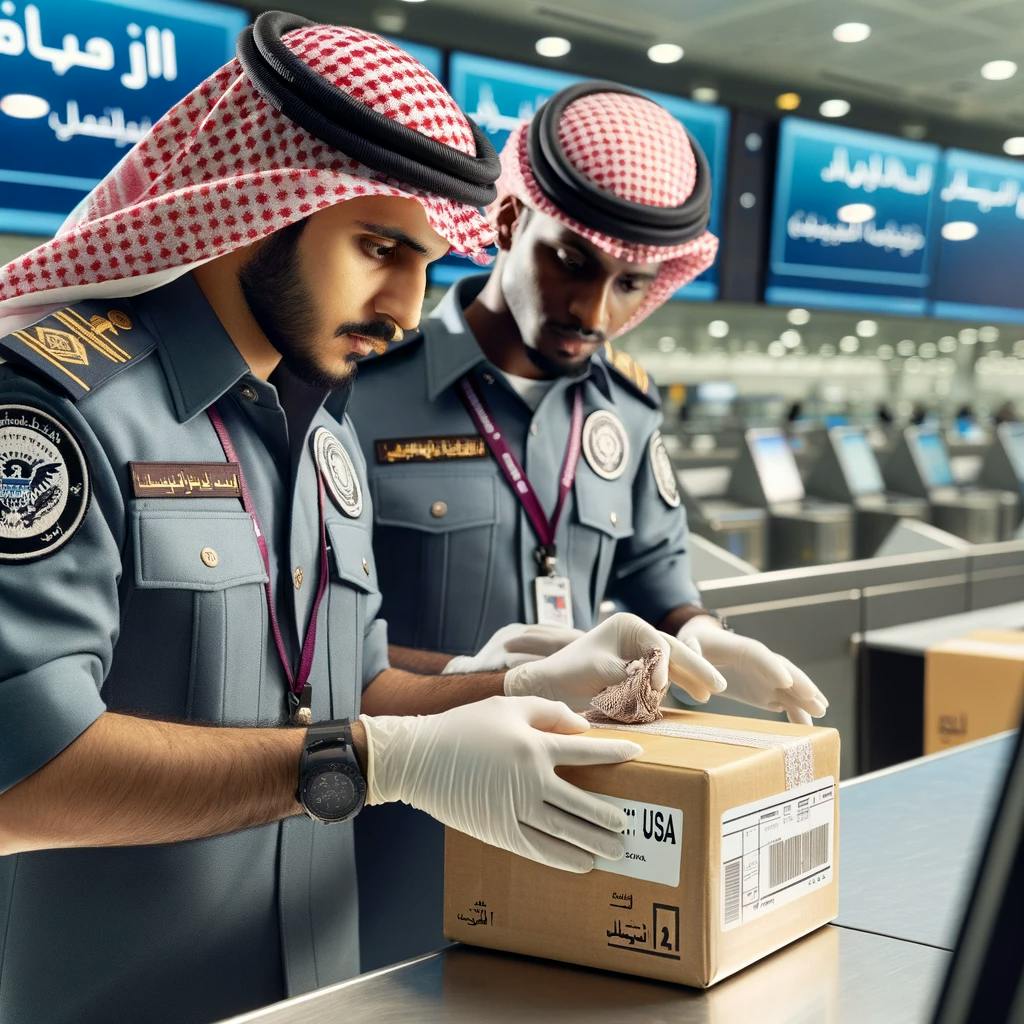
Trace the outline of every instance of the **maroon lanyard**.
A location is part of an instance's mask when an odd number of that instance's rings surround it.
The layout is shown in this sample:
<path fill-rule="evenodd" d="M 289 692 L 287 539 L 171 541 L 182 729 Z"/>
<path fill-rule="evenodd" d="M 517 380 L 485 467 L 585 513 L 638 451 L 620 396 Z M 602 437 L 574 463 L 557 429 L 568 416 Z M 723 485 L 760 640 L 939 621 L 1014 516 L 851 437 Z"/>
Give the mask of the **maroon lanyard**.
<path fill-rule="evenodd" d="M 242 506 L 251 519 L 267 577 L 264 587 L 270 622 L 276 650 L 289 688 L 289 702 L 292 721 L 296 724 L 311 724 L 311 688 L 308 681 L 315 655 L 318 611 L 326 590 L 329 575 L 324 506 L 324 487 L 319 468 L 315 466 L 317 478 L 320 543 L 320 575 L 317 590 L 303 643 L 297 672 L 293 672 L 285 647 L 275 605 L 271 580 L 271 568 L 268 545 L 252 500 L 243 469 L 226 426 L 218 410 L 212 406 L 206 411 L 219 440 L 227 461 L 238 464 Z"/>
<path fill-rule="evenodd" d="M 560 475 L 558 499 L 550 519 L 545 513 L 539 499 L 522 466 L 511 450 L 497 426 L 475 381 L 469 374 L 459 381 L 460 395 L 478 432 L 484 440 L 504 477 L 529 518 L 540 545 L 537 555 L 539 564 L 549 575 L 554 573 L 555 537 L 567 497 L 572 487 L 581 450 L 583 407 L 581 387 L 574 388 L 570 433 Z"/>

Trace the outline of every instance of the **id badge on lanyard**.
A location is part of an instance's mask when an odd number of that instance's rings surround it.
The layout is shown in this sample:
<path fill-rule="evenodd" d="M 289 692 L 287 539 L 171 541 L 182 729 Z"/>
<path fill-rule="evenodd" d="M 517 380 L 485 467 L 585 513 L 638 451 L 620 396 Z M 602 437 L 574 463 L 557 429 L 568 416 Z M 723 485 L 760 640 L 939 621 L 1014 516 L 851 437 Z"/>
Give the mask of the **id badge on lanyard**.
<path fill-rule="evenodd" d="M 550 518 L 546 515 L 526 474 L 494 422 L 481 394 L 469 376 L 460 381 L 461 396 L 470 416 L 505 478 L 527 515 L 539 542 L 535 552 L 538 574 L 534 581 L 535 612 L 537 624 L 574 627 L 570 578 L 558 574 L 554 540 L 559 521 L 574 480 L 581 449 L 583 410 L 582 394 L 578 386 L 574 391 L 570 432 L 559 481 L 559 494 L 555 510 Z"/>

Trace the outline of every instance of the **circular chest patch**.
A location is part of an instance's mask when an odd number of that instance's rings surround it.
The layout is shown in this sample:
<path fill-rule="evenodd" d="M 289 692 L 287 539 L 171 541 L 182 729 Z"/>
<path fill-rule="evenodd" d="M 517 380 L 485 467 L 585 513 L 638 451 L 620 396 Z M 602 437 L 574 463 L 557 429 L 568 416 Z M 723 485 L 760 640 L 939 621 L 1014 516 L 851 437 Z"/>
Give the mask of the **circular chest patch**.
<path fill-rule="evenodd" d="M 649 457 L 652 471 L 659 494 L 670 508 L 678 508 L 681 503 L 681 496 L 678 487 L 676 475 L 660 431 L 656 431 L 652 436 L 649 446 Z"/>
<path fill-rule="evenodd" d="M 90 499 L 90 483 L 87 464 L 78 442 L 65 425 L 48 413 L 33 407 L 17 405 L 0 405 L 0 562 L 25 562 L 44 557 L 58 550 L 77 532 L 87 510 Z"/>
<path fill-rule="evenodd" d="M 362 496 L 359 481 L 352 461 L 347 451 L 333 433 L 321 426 L 315 432 L 312 439 L 312 445 L 315 459 L 332 500 L 345 515 L 351 518 L 358 518 L 362 511 Z"/>
<path fill-rule="evenodd" d="M 629 454 L 629 440 L 624 426 L 615 414 L 605 410 L 600 410 L 590 414 L 584 424 L 582 440 L 583 450 L 586 460 L 595 473 L 607 480 L 614 480 L 621 476 L 625 470 Z"/>

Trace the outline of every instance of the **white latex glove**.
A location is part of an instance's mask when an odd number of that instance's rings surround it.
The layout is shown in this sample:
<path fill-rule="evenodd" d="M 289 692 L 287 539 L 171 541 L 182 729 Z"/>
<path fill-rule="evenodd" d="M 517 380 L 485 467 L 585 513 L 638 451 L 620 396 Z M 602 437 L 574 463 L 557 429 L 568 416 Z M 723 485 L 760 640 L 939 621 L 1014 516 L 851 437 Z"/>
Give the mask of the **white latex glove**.
<path fill-rule="evenodd" d="M 812 717 L 821 718 L 827 711 L 828 701 L 806 674 L 789 660 L 773 652 L 764 643 L 724 630 L 711 616 L 697 616 L 686 623 L 678 633 L 679 640 L 697 641 L 703 657 L 723 673 L 728 681 L 728 687 L 723 696 L 748 705 L 771 711 L 785 711 L 790 722 L 810 725 Z"/>
<path fill-rule="evenodd" d="M 586 731 L 590 724 L 563 704 L 535 698 L 495 697 L 435 715 L 400 717 L 361 717 L 368 739 L 367 804 L 404 801 L 449 826 L 492 845 L 557 868 L 583 874 L 593 868 L 595 855 L 614 860 L 623 858 L 626 819 L 622 810 L 566 782 L 554 772 L 555 765 L 588 765 L 629 761 L 643 751 L 633 742 L 572 735 Z"/>
<path fill-rule="evenodd" d="M 537 629 L 561 629 L 561 627 L 532 626 L 522 623 L 513 623 L 498 629 L 475 655 L 461 655 L 452 658 L 442 670 L 442 674 L 464 674 L 478 672 L 491 672 L 504 671 L 516 662 L 508 660 L 506 644 L 513 641 L 525 632 Z"/>
<path fill-rule="evenodd" d="M 655 689 L 665 690 L 671 680 L 700 702 L 706 702 L 711 694 L 723 691 L 727 685 L 721 674 L 690 645 L 657 629 L 638 617 L 628 613 L 618 613 L 548 657 L 519 664 L 505 674 L 504 689 L 507 696 L 535 695 L 563 701 L 575 710 L 584 710 L 598 693 L 625 680 L 627 664 L 653 648 L 661 649 L 662 657 L 652 679 Z"/>

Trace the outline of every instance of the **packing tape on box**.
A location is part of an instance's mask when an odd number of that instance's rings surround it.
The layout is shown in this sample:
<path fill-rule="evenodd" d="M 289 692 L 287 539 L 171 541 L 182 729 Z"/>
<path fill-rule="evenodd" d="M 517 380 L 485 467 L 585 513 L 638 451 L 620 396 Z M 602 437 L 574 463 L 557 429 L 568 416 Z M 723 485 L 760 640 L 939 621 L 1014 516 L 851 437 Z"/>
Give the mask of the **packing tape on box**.
<path fill-rule="evenodd" d="M 784 758 L 785 782 L 787 791 L 815 780 L 813 749 L 809 738 L 797 738 L 775 734 L 692 725 L 662 720 L 654 723 L 642 724 L 626 724 L 614 722 L 591 722 L 592 727 L 625 731 L 634 731 L 680 738 L 765 749 L 781 749 Z"/>

